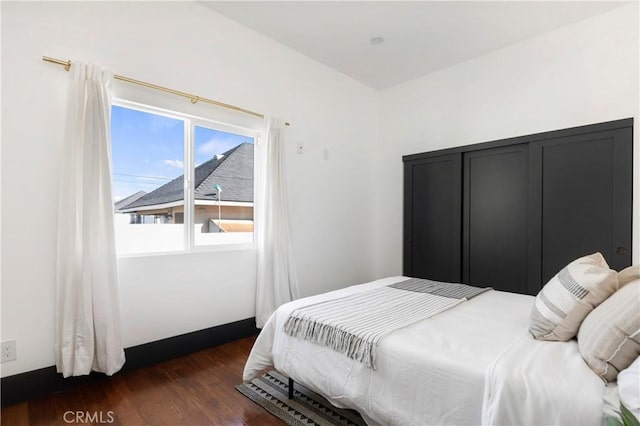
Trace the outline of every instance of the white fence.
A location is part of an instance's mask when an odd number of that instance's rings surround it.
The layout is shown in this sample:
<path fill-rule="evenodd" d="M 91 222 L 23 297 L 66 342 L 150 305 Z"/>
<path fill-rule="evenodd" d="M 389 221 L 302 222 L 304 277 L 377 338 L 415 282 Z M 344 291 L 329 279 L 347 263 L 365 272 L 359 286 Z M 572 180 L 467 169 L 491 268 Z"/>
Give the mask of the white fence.
<path fill-rule="evenodd" d="M 115 220 L 116 250 L 118 254 L 153 253 L 158 252 L 179 251 L 184 249 L 184 224 L 134 224 L 124 223 L 120 220 Z M 247 243 L 253 243 L 253 232 L 225 233 L 201 233 L 202 224 L 194 225 L 194 245 L 201 246 Z"/>

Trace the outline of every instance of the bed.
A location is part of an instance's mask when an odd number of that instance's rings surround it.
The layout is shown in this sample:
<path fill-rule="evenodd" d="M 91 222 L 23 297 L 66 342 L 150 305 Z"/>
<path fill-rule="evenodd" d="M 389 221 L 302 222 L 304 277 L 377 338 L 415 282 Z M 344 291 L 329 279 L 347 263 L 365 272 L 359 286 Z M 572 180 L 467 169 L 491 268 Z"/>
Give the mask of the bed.
<path fill-rule="evenodd" d="M 617 406 L 615 385 L 607 386 L 583 361 L 576 341 L 552 342 L 535 340 L 529 332 L 529 317 L 535 298 L 531 296 L 490 290 L 432 317 L 394 331 L 382 339 L 378 345 L 375 370 L 332 349 L 286 334 L 283 330 L 287 319 L 296 309 L 330 300 L 338 299 L 407 280 L 399 275 L 294 301 L 281 306 L 271 317 L 256 340 L 245 367 L 243 379 L 248 382 L 265 369 L 271 367 L 321 394 L 338 407 L 356 409 L 368 424 L 410 425 L 437 424 L 528 424 L 601 425 L 605 411 Z"/>

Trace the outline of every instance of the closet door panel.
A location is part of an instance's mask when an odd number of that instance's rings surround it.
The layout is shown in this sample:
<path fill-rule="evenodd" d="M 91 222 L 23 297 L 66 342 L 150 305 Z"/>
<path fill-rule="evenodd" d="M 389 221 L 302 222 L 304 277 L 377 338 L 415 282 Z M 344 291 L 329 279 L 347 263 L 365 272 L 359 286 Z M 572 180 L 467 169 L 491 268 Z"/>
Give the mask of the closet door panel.
<path fill-rule="evenodd" d="M 541 256 L 541 284 L 545 283 L 569 262 L 578 257 L 595 252 L 601 252 L 611 267 L 620 270 L 631 263 L 631 243 L 632 147 L 630 129 L 615 130 L 548 140 L 532 144 L 532 155 L 536 157 L 536 170 L 540 204 L 538 214 L 541 220 L 540 240 Z"/>
<path fill-rule="evenodd" d="M 441 281 L 460 282 L 461 200 L 461 154 L 453 154 L 405 162 L 405 207 L 404 234 L 405 238 L 404 251 L 404 275 Z"/>
<path fill-rule="evenodd" d="M 404 216 L 404 274 L 444 281 L 454 281 L 525 294 L 536 294 L 549 279 L 567 264 L 578 257 L 595 252 L 601 252 L 613 270 L 621 270 L 632 263 L 633 171 L 633 119 L 624 119 L 431 152 L 404 156 L 405 171 Z"/>
<path fill-rule="evenodd" d="M 463 282 L 477 286 L 491 286 L 497 290 L 527 293 L 528 287 L 528 205 L 529 185 L 528 162 L 528 145 L 523 144 L 469 152 L 464 154 L 463 238 Z"/>

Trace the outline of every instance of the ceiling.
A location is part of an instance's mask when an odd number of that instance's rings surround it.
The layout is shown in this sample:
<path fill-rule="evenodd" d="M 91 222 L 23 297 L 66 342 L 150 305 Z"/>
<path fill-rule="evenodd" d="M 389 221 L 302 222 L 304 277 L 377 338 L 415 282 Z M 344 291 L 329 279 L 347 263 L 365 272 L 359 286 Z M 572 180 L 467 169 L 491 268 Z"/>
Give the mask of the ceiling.
<path fill-rule="evenodd" d="M 229 1 L 216 2 L 203 1 L 203 5 L 375 89 L 383 89 L 487 53 L 629 3 L 610 1 L 379 1 Z M 370 41 L 373 37 L 384 37 L 384 43 L 373 46 Z"/>

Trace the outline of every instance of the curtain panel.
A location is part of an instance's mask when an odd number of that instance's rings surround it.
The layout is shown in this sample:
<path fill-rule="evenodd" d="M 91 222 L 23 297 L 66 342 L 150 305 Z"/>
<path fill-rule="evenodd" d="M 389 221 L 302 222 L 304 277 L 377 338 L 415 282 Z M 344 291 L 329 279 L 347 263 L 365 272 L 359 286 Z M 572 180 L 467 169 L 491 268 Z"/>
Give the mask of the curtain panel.
<path fill-rule="evenodd" d="M 256 327 L 262 328 L 272 313 L 282 304 L 298 298 L 299 292 L 291 239 L 284 156 L 284 125 L 283 120 L 272 118 L 268 122 L 266 142 L 258 144 L 258 178 L 259 186 L 258 200 L 257 243 L 258 250 L 257 260 Z"/>
<path fill-rule="evenodd" d="M 58 223 L 55 356 L 57 369 L 65 377 L 89 374 L 93 370 L 111 375 L 120 370 L 126 360 L 122 347 L 114 231 L 114 212 L 111 182 L 110 116 L 111 108 L 109 85 L 112 75 L 95 66 L 74 62 L 70 74 L 67 115 L 59 195 Z"/>

